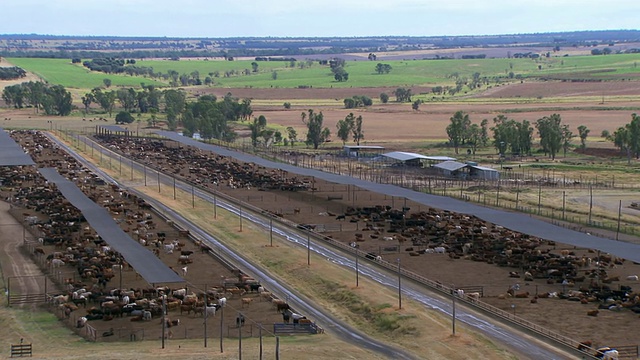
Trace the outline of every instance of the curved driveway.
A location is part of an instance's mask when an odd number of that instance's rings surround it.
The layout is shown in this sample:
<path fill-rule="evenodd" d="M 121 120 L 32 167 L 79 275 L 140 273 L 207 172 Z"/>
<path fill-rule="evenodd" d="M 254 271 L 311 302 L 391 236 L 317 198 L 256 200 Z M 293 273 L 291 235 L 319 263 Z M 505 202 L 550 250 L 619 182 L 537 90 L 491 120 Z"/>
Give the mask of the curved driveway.
<path fill-rule="evenodd" d="M 378 193 L 396 197 L 406 198 L 424 205 L 436 208 L 474 216 L 509 229 L 545 239 L 581 247 L 599 250 L 623 258 L 640 263 L 640 245 L 598 237 L 560 227 L 525 214 L 489 208 L 447 197 L 422 193 L 392 185 L 375 183 L 343 175 L 334 174 L 311 169 L 297 167 L 289 164 L 273 162 L 256 156 L 197 141 L 174 132 L 158 131 L 157 134 L 178 142 L 246 162 L 252 162 L 270 168 L 275 168 L 305 176 L 311 176 L 331 182 L 348 185 L 352 185 Z"/>

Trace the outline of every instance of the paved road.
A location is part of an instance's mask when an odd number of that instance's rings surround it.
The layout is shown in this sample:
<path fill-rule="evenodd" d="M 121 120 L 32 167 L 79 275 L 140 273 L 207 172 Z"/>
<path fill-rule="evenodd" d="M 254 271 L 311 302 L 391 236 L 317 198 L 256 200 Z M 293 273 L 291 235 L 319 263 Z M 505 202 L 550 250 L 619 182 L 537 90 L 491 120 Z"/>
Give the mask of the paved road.
<path fill-rule="evenodd" d="M 515 231 L 550 240 L 581 247 L 595 249 L 621 257 L 636 262 L 640 262 L 640 245 L 593 236 L 554 225 L 525 214 L 489 208 L 452 198 L 422 193 L 392 185 L 375 183 L 343 175 L 339 175 L 320 171 L 313 169 L 302 168 L 287 164 L 274 162 L 255 156 L 227 149 L 216 145 L 206 144 L 173 132 L 163 131 L 157 131 L 160 135 L 176 141 L 225 156 L 229 156 L 245 162 L 252 162 L 270 168 L 280 169 L 305 176 L 311 176 L 328 181 L 348 185 L 353 185 L 374 192 L 402 198 L 406 198 L 427 206 L 469 215 L 474 215 L 479 218 Z"/>

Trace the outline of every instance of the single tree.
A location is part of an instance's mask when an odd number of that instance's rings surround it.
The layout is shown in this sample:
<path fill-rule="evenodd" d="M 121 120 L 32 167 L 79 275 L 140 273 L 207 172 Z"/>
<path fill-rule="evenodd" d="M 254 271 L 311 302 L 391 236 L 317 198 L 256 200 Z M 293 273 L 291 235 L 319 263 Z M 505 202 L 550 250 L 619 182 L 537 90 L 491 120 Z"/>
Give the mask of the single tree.
<path fill-rule="evenodd" d="M 577 128 L 579 135 L 581 144 L 581 148 L 584 149 L 586 148 L 586 140 L 590 131 L 585 125 L 581 125 Z"/>
<path fill-rule="evenodd" d="M 133 123 L 134 119 L 135 120 L 133 116 L 129 112 L 125 111 L 121 111 L 116 115 L 115 120 L 116 124 L 128 124 Z"/>
<path fill-rule="evenodd" d="M 537 120 L 536 125 L 540 139 L 540 144 L 544 152 L 550 156 L 553 161 L 555 157 L 559 150 L 562 149 L 565 142 L 560 114 L 553 114 L 550 116 L 541 118 Z"/>
<path fill-rule="evenodd" d="M 253 122 L 249 126 L 250 132 L 251 130 L 250 137 L 252 142 L 252 146 L 255 147 L 258 145 L 258 139 L 263 136 L 267 123 L 266 117 L 262 115 L 257 118 L 254 117 Z"/>
<path fill-rule="evenodd" d="M 294 146 L 297 140 L 297 131 L 292 127 L 287 127 L 286 129 L 287 133 L 287 137 L 292 148 Z"/>
<path fill-rule="evenodd" d="M 328 139 L 330 135 L 330 130 L 326 127 L 323 128 L 323 116 L 322 112 L 316 113 L 311 109 L 308 110 L 308 114 L 303 112 L 301 115 L 302 122 L 307 126 L 307 136 L 306 143 L 316 149 Z"/>
<path fill-rule="evenodd" d="M 379 97 L 380 97 L 381 102 L 386 104 L 387 103 L 389 99 L 389 95 L 385 93 L 381 93 Z"/>
<path fill-rule="evenodd" d="M 92 93 L 86 93 L 81 99 L 84 106 L 84 109 L 85 115 L 88 114 L 90 107 L 91 103 L 95 101 L 95 99 Z"/>
<path fill-rule="evenodd" d="M 361 115 L 359 115 L 356 119 L 355 117 L 354 125 L 352 128 L 351 132 L 352 132 L 353 139 L 357 146 L 360 146 L 360 142 L 364 139 L 363 122 L 363 119 Z"/>
<path fill-rule="evenodd" d="M 108 88 L 112 85 L 112 83 L 111 79 L 107 78 L 103 79 L 103 83 L 107 89 Z"/>
<path fill-rule="evenodd" d="M 352 129 L 354 125 L 354 120 L 355 116 L 351 113 L 344 118 L 346 119 L 339 120 L 336 125 L 337 129 L 337 137 L 343 142 L 343 146 L 348 140 Z"/>
<path fill-rule="evenodd" d="M 257 72 L 259 67 L 258 63 L 254 61 L 254 62 L 251 63 L 252 68 L 252 72 L 256 73 Z"/>
<path fill-rule="evenodd" d="M 450 145 L 454 147 L 455 153 L 458 154 L 459 152 L 459 148 L 464 142 L 469 127 L 471 123 L 468 115 L 462 111 L 457 111 L 450 119 L 450 123 L 446 129 L 449 140 Z"/>

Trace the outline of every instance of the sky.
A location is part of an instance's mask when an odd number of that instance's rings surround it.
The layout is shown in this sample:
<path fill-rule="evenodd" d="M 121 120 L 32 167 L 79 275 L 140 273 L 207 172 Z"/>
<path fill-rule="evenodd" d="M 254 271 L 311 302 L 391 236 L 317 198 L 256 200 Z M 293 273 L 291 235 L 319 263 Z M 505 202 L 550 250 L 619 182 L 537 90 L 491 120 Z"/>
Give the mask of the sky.
<path fill-rule="evenodd" d="M 395 0 L 341 0 L 337 1 L 317 0 L 201 0 L 1 0 L 0 34 L 97 35 L 171 37 L 318 37 L 486 35 L 503 34 L 538 33 L 562 31 L 639 29 L 640 0 Z"/>

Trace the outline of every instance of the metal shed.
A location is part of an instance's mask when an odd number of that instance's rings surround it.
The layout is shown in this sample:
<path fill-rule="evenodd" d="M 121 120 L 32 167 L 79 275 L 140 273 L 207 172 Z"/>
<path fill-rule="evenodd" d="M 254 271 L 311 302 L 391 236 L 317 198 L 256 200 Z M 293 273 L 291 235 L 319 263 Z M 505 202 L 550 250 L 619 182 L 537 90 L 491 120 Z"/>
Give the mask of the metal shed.
<path fill-rule="evenodd" d="M 474 179 L 493 180 L 498 180 L 500 177 L 500 173 L 498 170 L 491 168 L 475 165 L 468 165 L 469 169 L 469 176 Z"/>
<path fill-rule="evenodd" d="M 467 176 L 467 172 L 464 170 L 469 166 L 466 164 L 454 161 L 445 161 L 443 162 L 432 166 L 439 172 L 445 176 L 463 178 Z"/>

